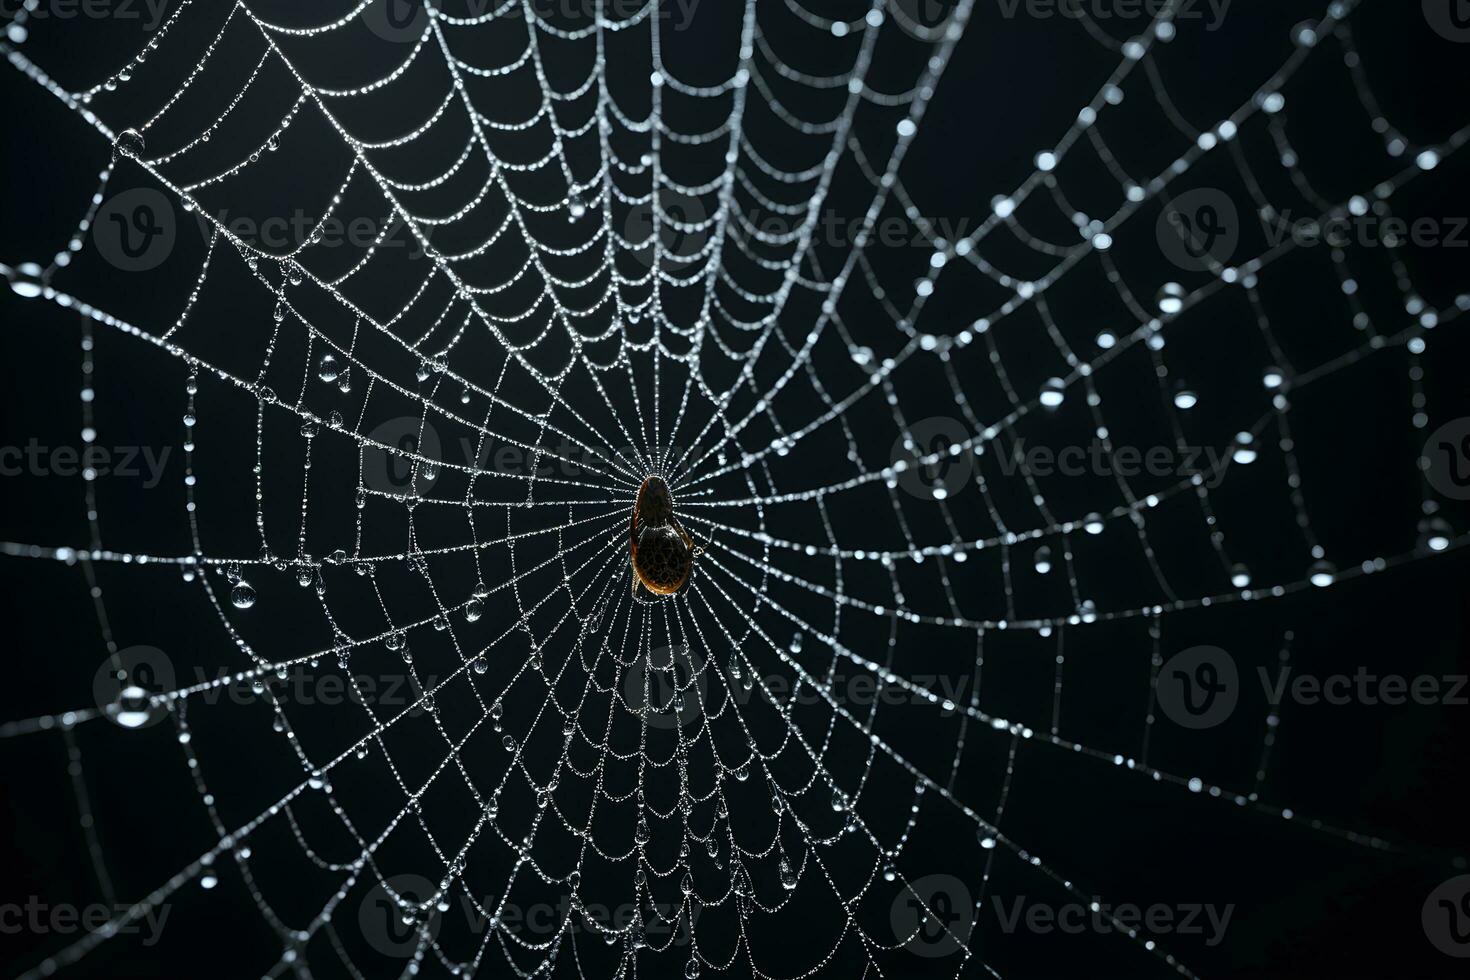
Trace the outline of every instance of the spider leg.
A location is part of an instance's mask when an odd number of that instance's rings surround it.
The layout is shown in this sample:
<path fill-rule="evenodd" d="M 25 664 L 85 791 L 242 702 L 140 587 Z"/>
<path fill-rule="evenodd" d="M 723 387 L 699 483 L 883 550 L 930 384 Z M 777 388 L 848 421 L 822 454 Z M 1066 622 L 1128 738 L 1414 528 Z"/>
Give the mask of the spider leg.
<path fill-rule="evenodd" d="M 656 601 L 656 597 L 646 589 L 630 560 L 629 567 L 630 591 L 633 600 L 641 604 L 651 604 Z"/>
<path fill-rule="evenodd" d="M 694 557 L 698 557 L 705 553 L 712 542 L 712 537 L 707 537 L 703 543 L 697 543 L 689 533 L 680 525 L 678 529 L 684 540 L 686 545 L 690 550 Z"/>

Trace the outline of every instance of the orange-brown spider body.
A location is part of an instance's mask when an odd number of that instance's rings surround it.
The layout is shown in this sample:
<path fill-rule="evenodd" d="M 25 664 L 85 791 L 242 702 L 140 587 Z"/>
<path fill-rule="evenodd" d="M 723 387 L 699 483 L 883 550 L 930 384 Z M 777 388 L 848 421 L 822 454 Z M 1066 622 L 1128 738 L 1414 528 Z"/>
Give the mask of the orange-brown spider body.
<path fill-rule="evenodd" d="M 689 584 L 695 558 L 703 552 L 675 517 L 672 496 L 664 479 L 651 475 L 642 484 L 636 497 L 630 528 L 630 553 L 631 587 L 633 597 L 644 602 L 680 594 Z"/>

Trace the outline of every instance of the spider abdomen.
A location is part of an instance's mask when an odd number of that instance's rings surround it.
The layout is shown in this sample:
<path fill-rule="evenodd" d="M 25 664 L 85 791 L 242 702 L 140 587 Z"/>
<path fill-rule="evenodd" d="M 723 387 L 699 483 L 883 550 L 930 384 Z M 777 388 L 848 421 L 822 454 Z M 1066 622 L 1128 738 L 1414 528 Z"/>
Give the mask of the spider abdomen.
<path fill-rule="evenodd" d="M 632 561 L 639 578 L 648 590 L 659 595 L 669 595 L 678 591 L 688 579 L 692 563 L 692 551 L 681 536 L 670 526 L 643 528 L 633 548 Z"/>

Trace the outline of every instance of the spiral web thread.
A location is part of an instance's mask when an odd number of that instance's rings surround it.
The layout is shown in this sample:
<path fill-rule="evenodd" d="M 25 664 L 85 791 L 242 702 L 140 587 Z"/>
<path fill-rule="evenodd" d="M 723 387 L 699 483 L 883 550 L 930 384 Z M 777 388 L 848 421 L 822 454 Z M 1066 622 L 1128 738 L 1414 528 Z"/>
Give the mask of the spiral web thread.
<path fill-rule="evenodd" d="M 1213 470 L 1140 495 L 1120 476 L 1117 504 L 1057 514 L 1029 470 L 983 476 L 960 497 L 915 498 L 900 489 L 907 471 L 996 457 L 1021 430 L 1041 440 L 1050 407 L 1081 397 L 1110 453 L 1099 378 L 1137 344 L 1150 351 L 1168 424 L 1183 446 L 1182 404 L 1170 394 L 1166 336 L 1205 317 L 1216 297 L 1245 290 L 1266 348 L 1279 351 L 1256 287 L 1296 246 L 1292 240 L 1154 300 L 1135 298 L 1112 258 L 1129 222 L 1150 224 L 1196 165 L 1225 156 L 1260 207 L 1270 203 L 1237 144 L 1249 133 L 1270 134 L 1281 170 L 1321 215 L 1379 208 L 1462 147 L 1466 129 L 1437 146 L 1416 146 L 1380 115 L 1354 49 L 1349 1 L 1299 31 L 1292 54 L 1229 118 L 1201 131 L 1173 109 L 1157 63 L 1176 33 L 1174 6 L 1126 43 L 1084 22 L 1118 67 L 1034 168 L 969 234 L 949 241 L 919 211 L 898 173 L 972 12 L 966 1 L 931 28 L 881 0 L 834 22 L 787 0 L 783 13 L 814 38 L 850 38 L 848 71 L 819 77 L 789 63 L 804 45 L 765 34 L 753 0 L 742 11 L 736 71 L 712 88 L 685 84 L 662 61 L 659 4 L 569 27 L 513 0 L 460 17 L 431 6 L 400 65 L 372 83 L 337 90 L 310 82 L 313 45 L 360 28 L 367 3 L 317 28 L 280 27 L 239 2 L 222 11 L 186 1 L 128 66 L 92 89 L 69 92 L 23 54 L 24 12 L 12 24 L 7 60 L 118 148 L 71 246 L 37 276 L 7 267 L 16 291 L 82 313 L 85 385 L 98 373 L 92 330 L 113 330 L 184 369 L 189 554 L 109 551 L 90 482 L 88 547 L 5 543 L 6 555 L 76 564 L 92 589 L 103 641 L 116 659 L 99 568 L 148 577 L 172 567 L 218 616 L 234 658 L 230 675 L 153 693 L 145 710 L 171 724 L 218 841 L 103 928 L 69 943 L 26 975 L 44 975 L 97 951 L 129 924 L 230 863 L 283 948 L 269 976 L 335 958 L 358 976 L 334 915 L 380 884 L 418 929 L 408 968 L 530 976 L 562 957 L 584 971 L 572 914 L 545 938 L 499 928 L 501 910 L 529 883 L 576 896 L 591 860 L 615 869 L 640 913 L 630 923 L 582 927 L 618 948 L 616 976 L 648 957 L 687 957 L 686 976 L 746 963 L 754 976 L 807 976 L 851 945 L 881 974 L 902 952 L 879 910 L 928 869 L 905 867 L 905 846 L 936 810 L 975 828 L 972 886 L 982 901 L 994 861 L 1005 855 L 1089 903 L 1107 883 L 1072 881 L 1024 827 L 1005 828 L 1004 809 L 1016 769 L 1067 752 L 1125 779 L 1149 780 L 1374 848 L 1389 846 L 1373 833 L 1336 827 L 1260 797 L 1273 734 L 1266 732 L 1256 787 L 1230 789 L 1147 763 L 1152 711 L 1138 758 L 1066 737 L 1063 639 L 1104 622 L 1145 622 L 1156 674 L 1170 614 L 1203 606 L 1262 601 L 1366 575 L 1465 543 L 1451 531 L 1390 557 L 1331 567 L 1312 523 L 1290 431 L 1291 395 L 1382 351 L 1408 352 L 1415 430 L 1431 426 L 1421 390 L 1428 336 L 1470 308 L 1464 296 L 1441 307 L 1420 296 L 1398 249 L 1385 248 L 1403 313 L 1393 324 L 1368 316 L 1346 260 L 1334 263 L 1358 333 L 1344 354 L 1312 367 L 1275 359 L 1271 410 L 1232 424 L 1240 432 Z M 175 322 L 130 324 L 62 283 L 116 168 L 137 167 L 210 226 L 206 256 Z M 210 213 L 240 182 L 309 134 L 344 149 L 333 210 L 371 199 L 385 233 L 330 272 L 310 236 L 288 255 L 259 249 Z M 242 821 L 217 808 L 190 716 L 211 689 L 254 683 L 301 769 L 275 803 Z M 1289 86 L 1298 69 L 1331 49 L 1362 106 L 1341 113 L 1380 134 L 1391 173 L 1351 202 L 1321 199 L 1288 142 Z M 297 735 L 296 709 L 271 686 L 290 669 L 331 670 L 386 646 L 416 679 L 414 703 L 394 712 L 364 704 L 349 745 L 320 749 Z M 1301 537 L 1302 577 L 1256 585 L 1215 517 L 1213 488 L 1252 477 L 1273 427 Z M 690 532 L 710 543 L 683 598 L 648 606 L 630 600 L 625 535 L 633 494 L 647 473 L 666 474 Z M 193 442 L 210 440 L 210 412 L 254 411 L 257 552 L 210 552 L 211 525 L 241 518 L 197 505 Z M 749 938 L 724 947 L 651 941 L 650 918 L 729 909 L 739 932 L 794 905 L 831 904 L 840 928 L 796 968 Z M 1014 720 L 980 708 L 985 642 L 1003 630 L 1057 661 L 1050 719 Z M 275 311 L 256 373 L 213 361 L 194 313 L 227 267 Z M 307 921 L 284 921 L 251 874 L 253 837 L 285 820 L 307 858 L 337 883 Z M 1190 497 L 1228 588 L 1178 595 L 1154 555 L 1151 514 Z M 1107 147 L 1107 114 L 1124 96 L 1156 99 L 1173 125 L 1178 162 L 1157 177 L 1129 177 Z M 527 451 L 534 464 L 523 474 L 375 440 L 376 399 L 406 406 L 424 425 Z M 885 706 L 849 707 L 832 692 L 838 671 L 856 671 L 910 699 L 910 718 L 959 718 L 932 755 L 918 760 L 879 733 Z M 1133 603 L 1100 609 L 1073 551 L 1115 526 L 1131 529 L 1152 574 Z M 1135 322 L 1087 351 L 1074 351 L 1048 302 L 1097 267 Z M 262 584 L 273 577 L 308 585 L 333 642 L 283 654 L 246 639 L 274 600 Z M 417 129 L 389 139 L 362 136 L 343 120 L 429 65 L 448 83 Z M 887 208 L 904 213 L 927 241 L 928 265 L 909 294 L 883 288 L 867 238 Z M 139 106 L 128 95 L 186 19 L 209 17 L 221 25 L 168 102 Z M 224 51 L 248 51 L 255 70 L 214 89 L 216 121 L 165 153 L 154 135 Z M 406 294 L 387 310 L 358 297 L 390 227 L 404 228 L 427 256 Z M 934 634 L 974 655 L 969 701 L 951 702 L 906 671 L 905 651 Z M 998 343 L 1023 313 L 1039 316 L 1059 368 L 1039 393 L 1016 388 Z M 867 182 L 858 231 L 835 267 L 812 243 L 841 164 Z M 970 434 L 936 451 L 911 437 L 910 391 L 942 379 Z M 693 674 L 674 672 L 681 702 L 700 702 L 695 723 L 660 727 L 655 683 L 629 702 L 627 676 L 648 680 L 669 648 L 692 652 Z M 1090 146 L 1117 184 L 1112 214 L 1078 218 L 1058 174 Z M 1039 547 L 1057 553 L 1071 603 L 1040 616 L 1019 611 L 1013 585 Z M 968 740 L 999 740 L 1008 761 L 994 807 L 971 806 L 955 788 Z M 955 267 L 975 273 L 1004 298 L 960 325 L 923 315 Z M 612 96 L 610 46 L 634 38 L 652 69 L 648 113 L 639 116 Z M 3 724 L 8 739 L 60 731 L 79 765 L 74 731 L 106 724 L 120 709 L 81 709 Z M 413 175 L 401 150 L 436 127 L 465 130 L 463 150 L 436 176 Z M 336 783 L 368 777 L 398 796 L 391 821 L 365 826 L 337 798 Z M 292 816 L 315 793 L 325 798 L 352 853 L 328 860 Z M 870 87 L 880 37 L 925 51 L 906 89 Z M 435 911 L 465 897 L 492 926 L 454 949 L 430 927 Z M 388 743 L 395 725 L 428 730 L 439 750 L 425 778 L 410 777 Z M 869 825 L 865 787 L 911 784 L 914 805 L 898 829 Z M 985 244 L 1004 230 L 1050 266 L 1027 280 L 984 258 Z M 301 499 L 272 514 L 267 471 L 282 457 L 302 461 Z M 558 89 L 547 72 L 548 46 L 591 52 L 583 85 Z M 748 781 L 778 821 L 773 836 L 753 839 L 731 794 Z M 458 831 L 424 799 L 439 781 L 462 785 L 473 821 Z M 1008 527 L 991 495 L 998 479 L 1020 480 L 1037 519 Z M 804 119 L 777 97 L 778 84 L 838 95 L 831 117 Z M 742 120 L 755 99 L 802 151 L 747 140 Z M 387 867 L 376 856 L 393 834 L 420 838 L 433 866 Z M 669 173 L 670 148 L 715 147 L 724 169 L 696 176 Z M 535 79 L 540 108 L 511 121 L 494 94 L 513 79 Z M 520 56 L 494 66 L 474 62 L 480 34 L 523 32 Z M 857 293 L 891 338 L 876 355 L 842 313 Z M 1027 211 L 1052 208 L 1082 234 L 1062 245 L 1028 231 Z M 407 493 L 376 488 L 362 473 L 374 454 L 413 472 Z M 314 535 L 311 517 L 356 503 L 353 541 Z M 189 176 L 190 153 L 237 138 L 234 166 Z M 707 105 L 704 131 L 682 132 L 662 117 L 669 100 Z M 424 678 L 408 649 L 448 642 L 453 670 Z M 537 134 L 542 154 L 516 163 L 496 155 L 501 134 Z M 536 801 L 524 834 L 505 829 L 503 796 L 522 790 Z M 1119 935 L 1183 976 L 1194 974 L 1160 942 L 1139 931 Z M 359 626 L 333 598 L 361 585 L 377 624 Z M 781 474 L 821 444 L 825 485 Z M 487 853 L 510 868 L 496 888 L 465 885 Z M 888 113 L 889 141 L 859 141 L 859 112 Z M 347 446 L 357 473 L 309 468 L 330 445 Z M 431 598 L 426 613 L 395 608 L 405 573 Z M 452 514 L 459 540 L 421 542 L 416 526 Z M 399 895 L 390 882 L 405 869 L 435 880 L 431 894 Z M 369 547 L 374 520 L 408 529 L 397 550 Z M 848 500 L 887 501 L 857 523 L 829 516 Z M 958 972 L 996 973 L 958 935 Z M 1004 588 L 984 602 L 962 573 L 984 569 Z M 981 384 L 1005 393 L 1001 412 L 984 416 L 972 393 Z M 767 688 L 773 671 L 798 680 L 807 703 Z M 856 408 L 877 405 L 887 431 L 849 424 Z M 256 93 L 272 75 L 297 93 L 282 105 Z M 517 192 L 521 174 L 563 191 L 538 199 Z M 794 330 L 783 313 L 805 299 L 819 312 Z M 622 214 L 643 208 L 646 236 L 629 240 Z M 105 852 L 88 837 L 102 891 L 111 895 Z M 964 508 L 991 515 L 988 533 L 966 533 Z M 591 794 L 591 810 L 562 808 L 571 784 Z M 753 221 L 756 210 L 788 218 L 784 232 Z M 245 139 L 238 119 L 279 120 Z M 819 407 L 793 416 L 788 388 Z M 677 886 L 675 912 L 648 904 Z M 106 426 L 83 396 L 83 426 Z M 73 777 L 89 828 L 84 769 Z M 881 543 L 888 512 L 899 544 Z M 266 383 L 301 374 L 297 391 Z M 453 476 L 463 493 L 434 495 Z M 630 746 L 612 733 L 632 719 Z"/>

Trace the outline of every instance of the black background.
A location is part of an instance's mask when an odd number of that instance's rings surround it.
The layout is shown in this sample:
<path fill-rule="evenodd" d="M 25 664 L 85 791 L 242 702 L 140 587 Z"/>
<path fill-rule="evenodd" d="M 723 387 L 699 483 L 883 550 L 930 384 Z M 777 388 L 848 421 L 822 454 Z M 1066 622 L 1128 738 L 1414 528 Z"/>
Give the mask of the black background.
<path fill-rule="evenodd" d="M 1163 935 L 1159 943 L 1197 976 L 1451 977 L 1459 971 L 1425 941 L 1419 910 L 1433 887 L 1463 870 L 1465 707 L 1290 706 L 1284 710 L 1259 801 L 1296 811 L 1292 822 L 1030 738 L 1019 743 L 1002 832 L 1084 893 L 1116 902 L 1234 905 L 1224 942 Z M 1075 22 L 1004 17 L 980 3 L 900 174 L 922 214 L 973 223 L 1015 186 L 1119 61 Z M 1274 662 L 1288 630 L 1298 672 L 1454 675 L 1466 672 L 1463 556 L 1458 550 L 1317 590 L 1164 614 L 1162 654 L 1205 643 L 1229 649 L 1247 676 Z M 1414 552 L 1424 488 L 1414 464 L 1425 434 L 1410 427 L 1409 358 L 1395 344 L 1293 393 L 1290 419 L 1313 527 L 1340 568 Z M 254 887 L 289 926 L 301 929 L 343 879 L 312 864 L 280 816 L 251 837 L 250 881 L 226 858 L 213 891 L 182 882 L 158 947 L 114 938 L 71 969 L 92 976 L 263 975 L 283 944 L 250 896 Z M 121 899 L 142 897 L 217 842 L 168 721 L 131 733 L 98 719 L 76 730 L 103 855 Z M 1161 958 L 1118 936 L 1004 935 L 993 904 L 1019 895 L 1043 904 L 1074 900 L 1010 849 L 980 850 L 973 821 L 927 792 L 897 867 L 909 881 L 944 872 L 975 886 L 988 857 L 990 878 L 964 974 L 1013 978 L 1173 976 Z M 184 365 L 150 345 L 98 325 L 96 418 L 103 445 L 174 447 L 163 485 L 98 481 L 103 544 L 118 551 L 180 556 L 192 550 L 180 482 Z M 106 652 L 80 567 L 7 556 L 0 563 L 9 629 L 0 720 L 23 719 L 93 704 L 92 679 Z M 6 75 L 4 263 L 41 259 L 65 241 L 110 150 L 90 126 L 12 69 Z M 8 871 L 0 901 L 100 902 L 59 733 L 0 740 Z M 1418 146 L 1441 141 L 1463 123 L 1465 49 L 1433 34 L 1415 4 L 1377 0 L 1350 20 L 1382 112 Z M 822 965 L 833 976 L 861 976 L 868 956 L 889 976 L 955 975 L 960 962 L 864 948 L 847 933 L 829 883 L 811 866 L 790 907 L 752 922 L 749 951 L 732 951 L 730 905 L 702 913 L 698 941 L 705 957 L 786 977 Z M 1291 25 L 1320 13 L 1317 3 L 1239 4 L 1215 32 L 1190 23 L 1157 57 L 1158 80 L 1180 114 L 1200 125 L 1223 117 L 1291 54 Z M 1067 631 L 1060 736 L 1107 756 L 1139 757 L 1149 703 L 1148 621 L 1133 614 Z M 1165 359 L 1201 396 L 1189 438 L 1217 446 L 1271 411 L 1258 374 L 1268 359 L 1248 301 L 1234 289 L 1170 327 Z M 75 445 L 80 371 L 76 313 L 3 296 L 4 444 Z M 168 650 L 181 682 L 248 666 L 207 599 L 172 568 L 96 564 L 115 637 Z M 1315 188 L 1335 202 L 1403 168 L 1385 157 L 1329 41 L 1288 85 L 1288 131 Z M 200 525 L 206 554 L 254 559 L 254 396 L 204 375 L 199 396 Z M 260 703 L 189 708 L 194 749 L 228 824 L 239 825 L 306 776 Z M 1273 423 L 1259 463 L 1212 494 L 1232 556 L 1250 563 L 1257 584 L 1300 583 L 1311 560 L 1296 528 Z M 1360 347 L 1324 247 L 1290 254 L 1261 275 L 1273 332 L 1300 372 Z M 177 211 L 179 245 L 157 270 L 124 273 L 86 249 L 52 284 L 158 335 L 179 315 L 204 251 L 192 217 Z M 340 140 L 304 116 L 271 157 L 268 175 L 199 193 L 210 214 L 318 213 L 347 165 Z M 228 250 L 179 341 L 183 348 L 253 381 L 272 329 L 271 300 Z M 1202 733 L 1155 721 L 1147 761 L 1165 772 L 1249 793 L 1260 756 L 1267 706 L 1250 687 L 1229 723 Z M 1045 733 L 1051 720 L 1054 638 L 991 630 L 978 707 Z M 845 613 L 839 636 L 845 647 L 909 677 L 971 678 L 974 632 L 904 624 Z M 1063 574 L 1031 575 L 1029 546 L 1017 550 L 1010 612 L 995 548 L 949 570 L 963 612 L 977 620 L 1055 618 L 1073 610 Z M 319 602 L 284 573 L 246 567 L 261 601 L 230 621 L 272 661 L 331 645 Z M 1 481 L 0 541 L 84 547 L 88 534 L 81 481 L 52 476 Z M 1079 586 L 1107 614 L 1167 602 L 1126 519 L 1096 537 L 1073 535 Z M 68 86 L 92 84 L 148 34 L 118 18 L 34 25 L 23 50 Z M 1149 513 L 1149 540 L 1179 597 L 1232 594 L 1192 496 Z M 181 20 L 131 87 L 94 105 L 114 129 L 150 117 L 221 23 L 222 9 Z M 1185 145 L 1136 73 L 1102 130 L 1121 167 L 1136 176 L 1160 173 Z M 1150 360 L 1136 347 L 1097 379 L 1114 437 L 1140 445 L 1170 439 Z M 323 434 L 315 448 L 311 552 L 352 547 L 356 456 L 347 440 Z M 709 85 L 731 75 L 738 5 L 705 0 L 692 23 L 665 33 L 664 56 L 679 77 Z M 303 456 L 296 422 L 277 410 L 266 423 L 267 518 L 278 554 L 294 555 Z M 1082 357 L 1099 329 L 1133 326 L 1095 260 L 1048 294 L 1050 314 Z M 220 46 L 219 66 L 150 138 L 149 155 L 179 144 L 214 115 L 261 55 L 240 32 Z M 752 491 L 732 473 L 689 516 L 825 545 L 822 519 L 810 503 L 721 506 Z M 945 784 L 961 722 L 928 704 L 881 710 L 876 733 Z M 1022 400 L 1064 367 L 1033 306 L 996 326 L 994 339 Z M 300 49 L 319 85 L 375 79 L 405 51 L 359 30 Z M 423 121 L 444 81 L 426 70 L 342 115 L 356 133 L 398 134 Z M 952 793 L 989 820 L 1005 775 L 1010 737 L 970 724 Z M 334 776 L 335 795 L 362 834 L 375 836 L 404 800 L 379 754 Z M 753 479 L 763 492 L 823 486 L 854 473 L 839 433 L 824 432 Z M 1429 333 L 1425 386 L 1432 427 L 1467 413 L 1458 322 Z M 829 499 L 835 538 L 846 547 L 906 547 L 884 491 Z M 896 841 L 910 817 L 914 779 L 881 755 L 866 778 L 858 810 L 880 841 Z M 1176 273 L 1157 256 L 1154 202 L 1117 234 L 1112 259 L 1141 303 Z M 781 4 L 758 5 L 771 46 L 816 75 L 850 65 L 855 41 L 817 43 Z M 949 334 L 999 305 L 996 286 L 948 269 L 917 328 Z M 1394 198 L 1397 213 L 1450 219 L 1466 213 L 1463 159 L 1453 156 Z M 295 90 L 269 73 L 208 149 L 221 161 L 268 130 Z M 1466 250 L 1410 247 L 1400 256 L 1420 295 L 1446 311 L 1464 282 Z M 319 763 L 363 735 L 361 709 L 315 705 L 290 712 L 304 747 Z M 1358 249 L 1351 258 L 1380 332 L 1392 336 L 1409 325 L 1383 249 Z M 747 576 L 762 563 L 830 586 L 832 565 L 722 535 L 711 557 Z M 1117 182 L 1081 147 L 1058 172 L 1073 205 L 1102 216 L 1117 206 Z M 739 595 L 727 572 L 698 569 L 706 610 L 742 624 L 741 608 L 783 645 L 791 622 Z M 907 419 L 956 413 L 935 361 L 913 360 L 895 378 Z M 903 346 L 890 318 L 856 278 L 844 298 L 844 327 L 884 357 Z M 1256 119 L 1239 143 L 1278 206 L 1309 213 Z M 422 809 L 441 843 L 463 841 L 479 810 L 466 791 L 439 782 Z M 849 413 L 868 471 L 886 465 L 897 432 L 887 407 L 870 395 Z M 359 851 L 318 793 L 292 808 L 304 836 L 331 862 Z M 1121 502 L 1112 481 L 1055 479 L 1044 487 L 1053 512 L 1069 519 Z M 419 714 L 390 743 L 404 778 L 424 780 L 446 747 Z M 1010 407 L 978 343 L 954 360 L 976 412 L 987 421 Z M 608 72 L 631 114 L 647 111 L 646 33 L 633 32 Z M 1056 446 L 1085 437 L 1093 424 L 1075 388 L 1062 412 L 1018 424 L 1017 436 Z M 377 601 L 344 569 L 329 576 L 332 612 L 351 636 L 371 630 Z M 341 942 L 364 975 L 395 975 L 403 964 L 366 950 L 358 926 L 359 882 L 332 919 Z M 464 137 L 434 132 L 384 165 L 405 181 L 441 171 Z M 737 832 L 765 842 L 774 826 L 761 778 L 727 788 Z M 767 158 L 795 170 L 821 159 L 754 108 L 746 125 Z M 919 72 L 919 47 L 899 34 L 877 50 L 874 87 L 902 91 Z M 515 857 L 499 839 L 472 849 L 465 883 L 475 895 L 498 894 Z M 425 273 L 410 258 L 357 284 L 364 302 L 392 311 Z M 846 896 L 862 887 L 876 860 L 871 846 L 848 839 L 821 856 Z M 482 333 L 451 354 L 458 375 L 495 389 L 505 355 Z M 371 501 L 362 553 L 402 551 L 407 527 L 402 506 Z M 515 675 L 532 642 L 520 631 L 498 641 L 490 671 L 472 680 L 488 703 Z M 398 833 L 383 847 L 381 873 L 443 873 L 420 836 Z M 480 514 L 480 540 L 601 511 L 590 499 L 565 512 Z M 615 906 L 632 894 L 630 865 L 592 861 L 582 871 L 587 899 Z M 75 937 L 25 933 L 0 937 L 8 972 L 27 970 Z M 827 768 L 849 790 L 863 778 L 869 747 L 839 722 Z M 896 294 L 923 271 L 927 248 L 873 248 L 882 283 Z M 1012 529 L 1048 525 L 990 459 L 982 469 Z M 893 943 L 887 915 L 897 887 L 876 879 L 853 910 L 877 943 Z M 380 573 L 398 620 L 424 614 L 422 582 L 397 562 Z M 932 563 L 897 573 L 913 609 L 944 613 L 943 588 Z M 305 350 L 285 329 L 267 381 L 289 399 L 300 386 Z M 770 594 L 819 629 L 832 629 L 832 602 L 774 579 Z M 421 630 L 413 645 L 419 671 L 442 678 L 462 662 L 442 634 Z M 1019 215 L 1034 235 L 1071 244 L 1076 235 L 1042 192 Z M 483 727 L 462 753 L 478 782 L 498 780 L 507 754 Z M 437 700 L 445 728 L 462 732 L 483 713 L 461 678 Z M 887 155 L 897 111 L 864 107 L 855 125 L 871 158 Z M 1021 276 L 1054 263 L 999 232 L 986 257 Z M 833 182 L 833 210 L 851 218 L 872 195 L 848 159 Z M 1245 202 L 1239 172 L 1217 152 L 1179 187 L 1221 186 Z M 967 540 L 997 533 L 973 486 L 950 504 Z M 919 542 L 951 540 L 932 503 L 896 497 Z M 838 345 L 812 354 L 821 376 L 840 395 L 862 381 Z M 503 833 L 518 841 L 534 808 L 524 777 L 501 800 Z M 634 356 L 643 405 L 677 406 L 684 373 L 654 379 Z M 461 560 L 434 560 L 445 604 L 462 602 L 477 574 Z M 847 594 L 892 605 L 888 575 L 848 565 Z M 822 412 L 818 394 L 799 381 L 774 406 L 792 425 Z M 417 518 L 424 544 L 465 541 L 462 512 Z M 631 808 L 599 812 L 598 842 L 620 852 L 630 846 Z M 797 347 L 820 311 L 799 289 L 778 331 Z M 800 799 L 803 818 L 824 837 L 839 825 L 820 782 Z M 544 719 L 524 751 L 528 769 L 544 776 L 561 741 Z M 533 853 L 553 877 L 573 867 L 575 841 L 539 837 Z M 511 687 L 505 730 L 523 734 L 545 693 Z M 514 369 L 498 389 L 510 404 L 541 412 L 546 394 Z M 731 637 L 765 676 L 791 675 L 759 634 Z M 362 358 L 412 391 L 414 363 L 387 345 Z M 620 949 L 578 936 L 586 975 L 612 976 Z M 552 204 L 566 192 L 558 175 L 513 176 L 522 198 Z M 325 933 L 302 950 L 314 976 L 347 975 Z M 548 70 L 565 89 L 591 65 L 547 40 Z M 575 375 L 564 398 L 607 430 L 606 405 Z M 720 114 L 669 98 L 673 128 L 699 132 Z M 498 604 L 463 644 L 477 649 L 521 614 Z M 770 855 L 746 861 L 762 899 L 784 899 Z M 354 671 L 385 676 L 403 670 L 379 644 L 354 655 Z M 329 15 L 281 1 L 256 7 L 266 19 L 315 24 Z M 811 777 L 811 762 L 789 749 L 773 767 L 789 790 Z M 789 87 L 781 93 L 802 116 L 828 118 L 832 100 Z M 666 166 L 692 183 L 710 174 L 695 153 L 668 148 Z M 639 972 L 679 976 L 685 955 L 640 953 Z M 465 58 L 490 65 L 514 49 L 489 31 Z M 667 809 L 678 784 L 665 769 L 645 777 L 650 800 Z M 811 633 L 796 661 L 820 675 L 834 658 Z M 831 713 L 797 708 L 799 730 L 820 745 Z M 527 578 L 520 601 L 558 595 L 556 570 Z M 536 104 L 510 85 L 495 117 L 517 119 Z M 475 946 L 447 920 L 440 936 L 448 956 L 468 956 Z M 558 802 L 585 813 L 586 786 L 564 777 Z M 755 367 L 763 387 L 791 357 L 773 347 Z M 519 263 L 497 254 L 471 274 L 492 283 Z M 595 142 L 568 151 L 580 180 L 596 169 Z M 108 192 L 154 183 L 124 161 Z M 784 729 L 768 709 L 750 722 L 765 745 Z M 649 855 L 667 869 L 679 841 L 657 833 Z M 815 248 L 827 276 L 846 256 L 841 241 Z M 380 201 L 348 197 L 343 211 L 379 219 Z M 333 403 L 313 380 L 303 407 L 322 415 Z M 1308 826 L 1310 820 L 1382 840 L 1376 847 Z M 677 874 L 653 883 L 659 902 L 678 901 Z M 573 655 L 564 633 L 543 652 L 553 666 Z M 450 243 L 467 249 L 488 233 L 487 217 Z M 531 354 L 554 367 L 565 354 L 553 338 Z M 567 608 L 563 599 L 533 621 L 542 636 Z M 398 330 L 411 339 L 431 328 L 421 309 Z M 539 886 L 517 901 L 556 901 L 564 887 Z M 708 660 L 724 664 L 731 645 L 712 631 Z M 758 421 L 741 444 L 759 450 L 773 435 Z M 621 716 L 618 745 L 636 748 L 637 724 Z M 722 889 L 717 869 L 700 866 L 700 891 Z M 322 328 L 345 342 L 353 324 L 339 315 Z M 1463 530 L 1464 503 L 1446 502 L 1446 517 Z M 439 490 L 463 497 L 463 480 L 448 473 Z M 721 752 L 741 741 L 724 715 Z M 536 232 L 567 236 L 557 212 Z M 506 141 L 510 160 L 540 155 Z M 506 555 L 483 578 L 512 574 Z M 521 546 L 518 563 L 549 556 Z M 577 969 L 568 949 L 556 975 Z"/>

